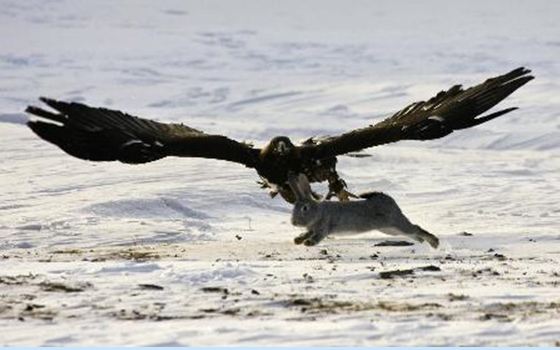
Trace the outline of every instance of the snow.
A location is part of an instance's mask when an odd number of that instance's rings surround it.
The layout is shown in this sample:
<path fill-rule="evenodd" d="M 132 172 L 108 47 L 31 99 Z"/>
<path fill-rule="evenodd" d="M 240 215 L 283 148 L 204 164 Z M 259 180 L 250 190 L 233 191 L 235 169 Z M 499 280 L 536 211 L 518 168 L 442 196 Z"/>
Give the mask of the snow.
<path fill-rule="evenodd" d="M 298 1 L 264 2 L 253 0 L 217 1 L 0 1 L 0 39 L 0 345 L 38 346 L 43 345 L 422 345 L 559 345 L 560 273 L 560 60 L 560 3 L 552 0 L 520 1 L 419 2 L 387 1 Z M 94 163 L 75 159 L 36 137 L 25 125 L 24 108 L 42 96 L 85 102 L 163 121 L 181 122 L 194 128 L 262 145 L 273 136 L 285 135 L 299 141 L 312 136 L 333 135 L 376 122 L 413 102 L 426 99 L 456 83 L 470 85 L 522 65 L 532 69 L 536 78 L 499 106 L 521 108 L 488 123 L 429 142 L 408 141 L 366 150 L 367 158 L 340 157 L 338 168 L 353 192 L 383 191 L 393 196 L 410 220 L 440 237 L 443 246 L 436 251 L 425 245 L 382 247 L 375 245 L 392 237 L 375 232 L 327 239 L 315 247 L 294 246 L 292 240 L 300 231 L 289 224 L 290 206 L 258 188 L 256 173 L 238 165 L 212 160 L 170 158 L 139 166 L 114 163 Z M 411 275 L 382 279 L 380 272 L 411 269 Z M 439 271 L 422 270 L 427 266 L 439 267 Z"/>

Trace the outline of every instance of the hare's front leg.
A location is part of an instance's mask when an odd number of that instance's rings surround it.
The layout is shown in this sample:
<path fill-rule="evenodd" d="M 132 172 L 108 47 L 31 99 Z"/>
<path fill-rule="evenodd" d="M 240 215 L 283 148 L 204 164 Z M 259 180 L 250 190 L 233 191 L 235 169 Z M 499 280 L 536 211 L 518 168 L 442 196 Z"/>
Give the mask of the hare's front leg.
<path fill-rule="evenodd" d="M 306 239 L 303 243 L 304 245 L 308 246 L 312 246 L 316 245 L 326 237 L 329 233 L 328 226 L 328 222 L 325 221 L 320 223 L 311 230 L 312 234 L 311 236 Z"/>
<path fill-rule="evenodd" d="M 313 231 L 309 230 L 299 235 L 294 238 L 294 243 L 297 245 L 301 244 L 313 235 Z"/>

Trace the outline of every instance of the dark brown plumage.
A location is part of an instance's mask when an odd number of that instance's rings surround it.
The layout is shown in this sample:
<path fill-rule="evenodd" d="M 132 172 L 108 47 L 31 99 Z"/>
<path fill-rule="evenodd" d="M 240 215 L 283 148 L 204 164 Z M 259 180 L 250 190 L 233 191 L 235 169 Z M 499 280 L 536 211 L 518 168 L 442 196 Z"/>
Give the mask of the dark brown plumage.
<path fill-rule="evenodd" d="M 338 136 L 319 139 L 310 139 L 297 146 L 284 136 L 275 137 L 262 149 L 218 135 L 211 135 L 182 124 L 168 124 L 135 117 L 119 111 L 92 107 L 79 103 L 71 103 L 45 98 L 40 99 L 57 112 L 52 112 L 30 105 L 25 111 L 48 121 L 36 120 L 28 122 L 28 126 L 40 137 L 58 146 L 72 156 L 91 161 L 118 161 L 134 164 L 150 162 L 169 156 L 213 158 L 239 163 L 256 170 L 263 180 L 263 187 L 271 187 L 274 195 L 279 192 L 288 202 L 294 201 L 291 189 L 286 184 L 288 173 L 304 173 L 311 182 L 329 181 L 329 197 L 334 194 L 345 201 L 350 194 L 346 190 L 346 184 L 336 173 L 336 156 L 375 146 L 403 140 L 430 140 L 445 136 L 454 131 L 475 126 L 510 112 L 517 108 L 508 108 L 484 116 L 480 116 L 533 78 L 525 68 L 519 68 L 506 74 L 489 79 L 480 84 L 465 90 L 458 84 L 446 91 L 442 91 L 429 100 L 413 103 L 390 117 L 374 125 L 352 131 Z"/>

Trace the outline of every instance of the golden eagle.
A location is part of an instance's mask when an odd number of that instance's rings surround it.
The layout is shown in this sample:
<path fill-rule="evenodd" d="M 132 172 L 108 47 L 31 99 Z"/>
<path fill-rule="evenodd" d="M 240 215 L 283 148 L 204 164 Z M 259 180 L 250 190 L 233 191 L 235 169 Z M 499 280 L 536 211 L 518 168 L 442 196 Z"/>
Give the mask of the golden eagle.
<path fill-rule="evenodd" d="M 264 148 L 256 148 L 248 144 L 236 141 L 221 135 L 212 135 L 182 124 L 164 123 L 132 116 L 120 111 L 103 108 L 95 108 L 80 103 L 59 101 L 47 98 L 41 98 L 54 112 L 30 105 L 25 111 L 46 120 L 31 120 L 27 124 L 38 136 L 58 146 L 72 156 L 91 161 L 118 161 L 134 164 L 151 162 L 168 156 L 212 158 L 239 163 L 256 170 L 262 180 L 263 187 L 272 188 L 271 196 L 279 192 L 287 202 L 293 202 L 294 196 L 287 183 L 288 173 L 304 173 L 311 182 L 329 181 L 328 199 L 335 194 L 340 200 L 347 200 L 350 194 L 346 189 L 346 185 L 336 172 L 336 156 L 375 146 L 403 140 L 429 140 L 443 137 L 456 130 L 468 128 L 485 122 L 517 109 L 509 108 L 478 117 L 534 78 L 529 70 L 521 67 L 506 74 L 489 79 L 478 85 L 465 89 L 460 85 L 456 85 L 426 101 L 415 102 L 379 123 L 351 131 L 338 136 L 322 138 L 311 138 L 295 146 L 287 136 L 274 137 Z"/>

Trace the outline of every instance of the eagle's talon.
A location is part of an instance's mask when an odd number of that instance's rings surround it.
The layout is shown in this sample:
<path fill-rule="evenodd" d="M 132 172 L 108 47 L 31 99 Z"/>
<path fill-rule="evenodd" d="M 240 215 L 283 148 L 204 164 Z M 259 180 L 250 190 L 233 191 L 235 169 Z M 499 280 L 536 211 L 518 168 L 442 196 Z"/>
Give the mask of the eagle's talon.
<path fill-rule="evenodd" d="M 311 191 L 311 193 L 314 199 L 319 201 L 320 200 L 323 198 L 322 196 L 314 191 Z"/>
<path fill-rule="evenodd" d="M 354 198 L 355 199 L 359 198 L 359 197 L 352 193 L 344 189 L 340 191 L 336 194 L 336 195 L 340 202 L 341 201 L 350 201 L 350 198 Z"/>

